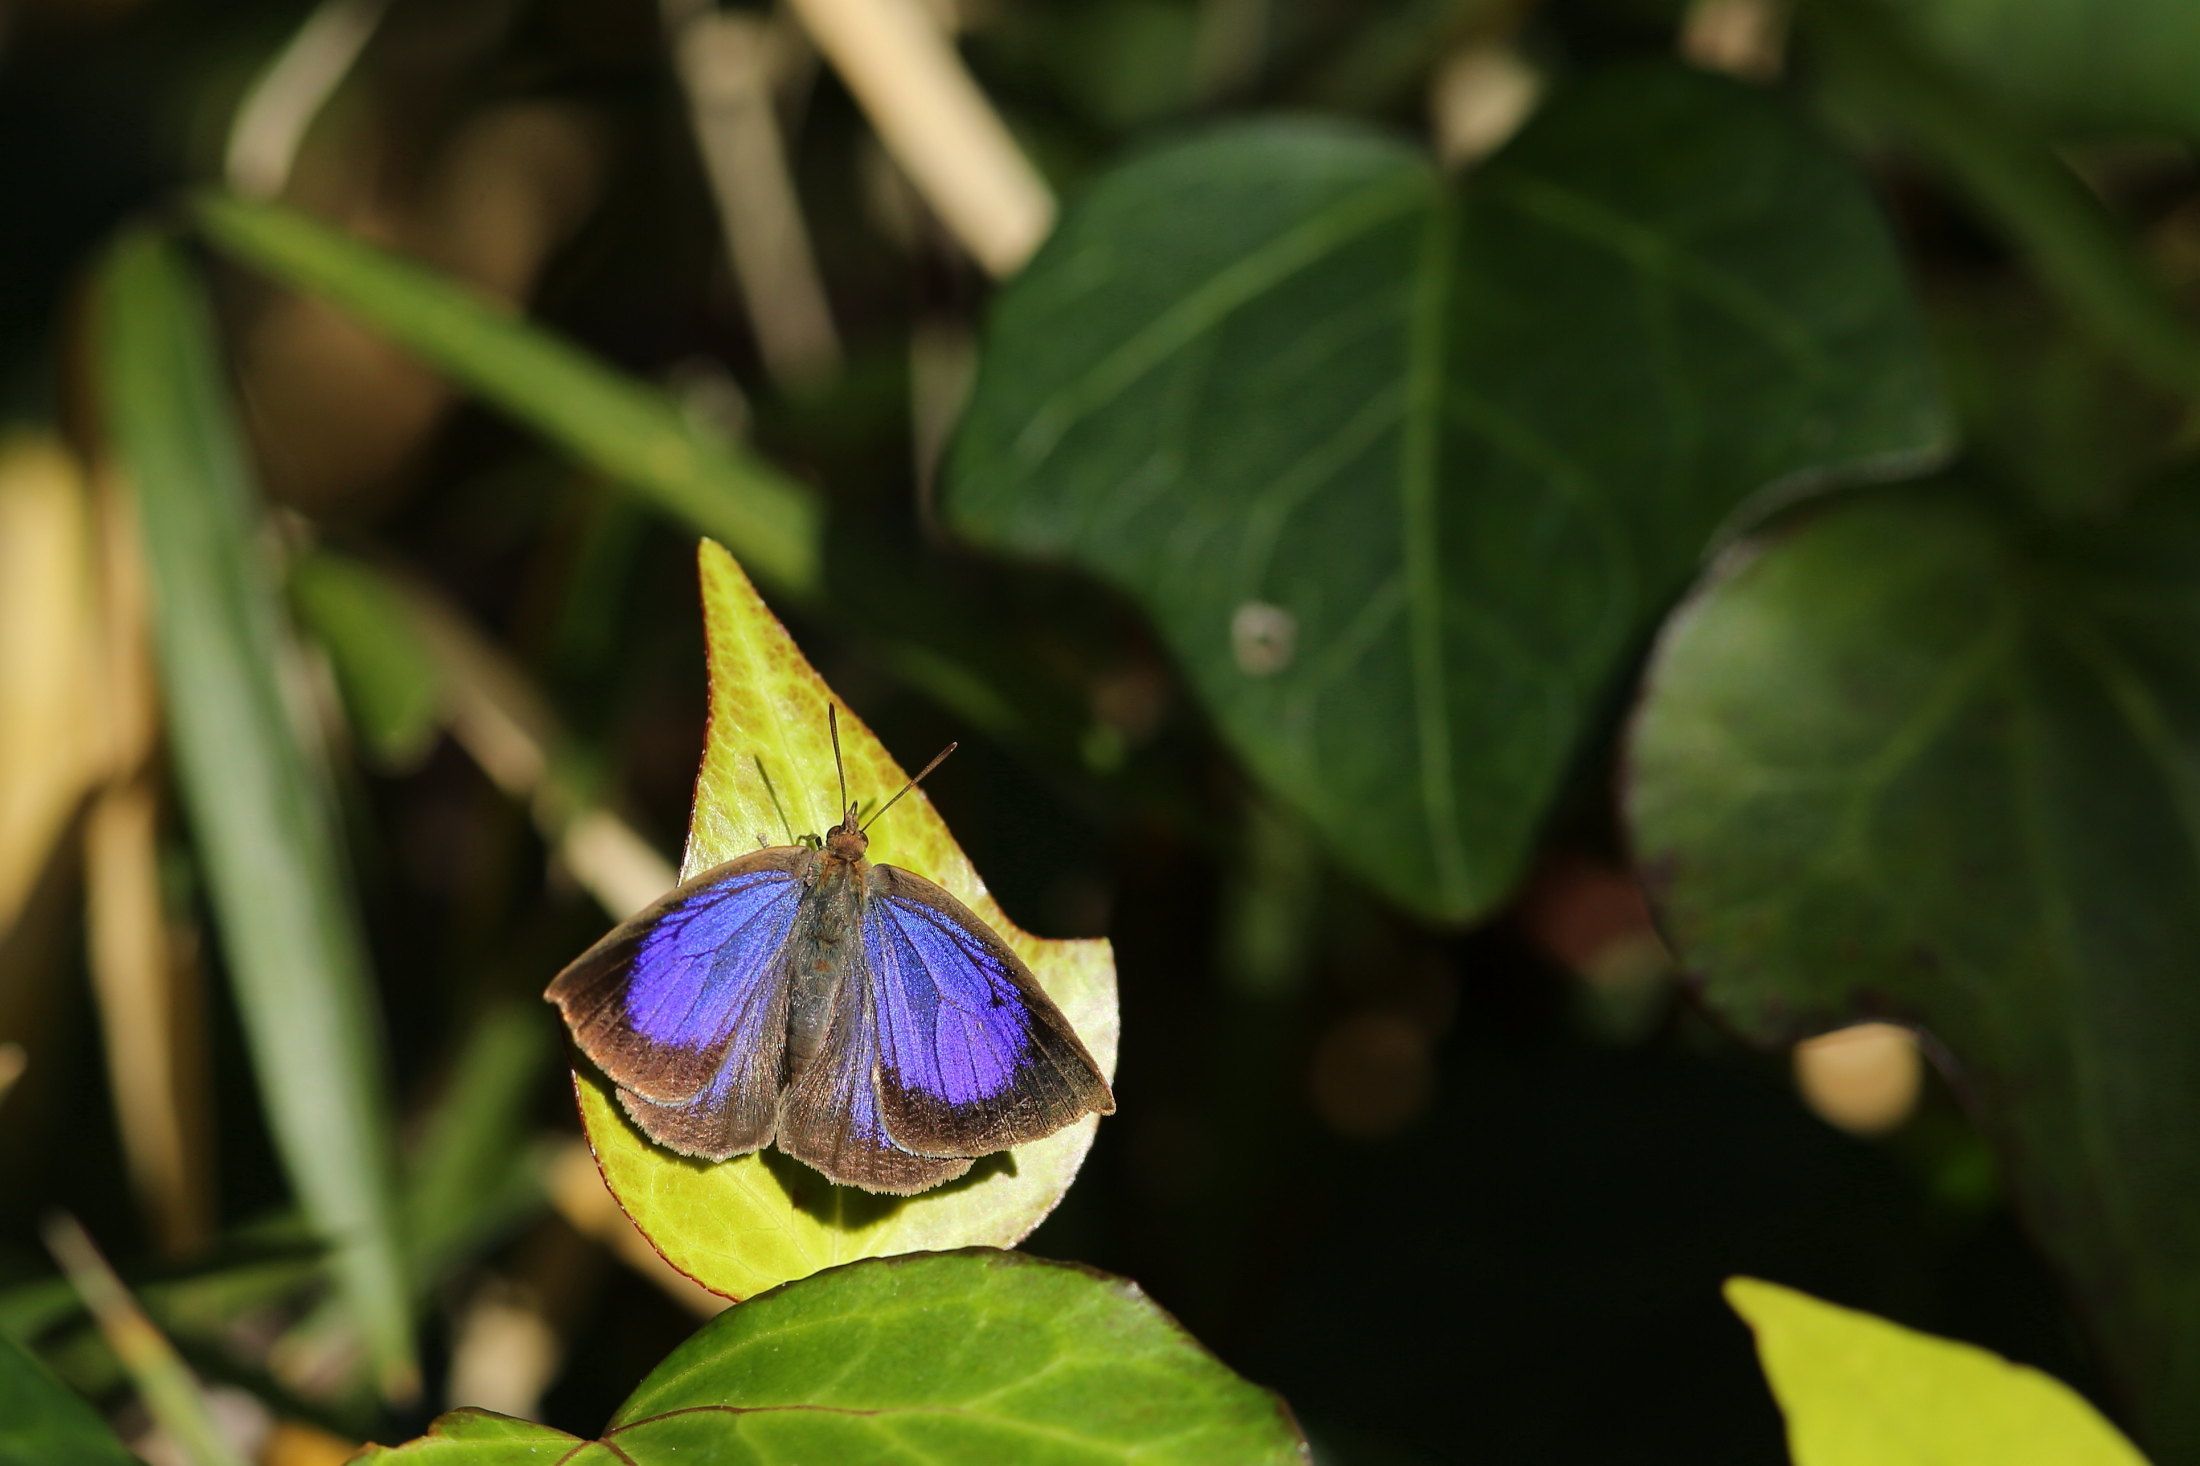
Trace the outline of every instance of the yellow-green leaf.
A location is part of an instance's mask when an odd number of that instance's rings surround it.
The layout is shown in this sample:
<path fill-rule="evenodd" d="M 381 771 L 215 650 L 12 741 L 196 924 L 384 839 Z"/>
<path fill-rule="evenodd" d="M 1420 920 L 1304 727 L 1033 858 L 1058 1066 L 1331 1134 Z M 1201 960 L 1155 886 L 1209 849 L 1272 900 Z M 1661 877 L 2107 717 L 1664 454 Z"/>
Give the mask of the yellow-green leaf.
<path fill-rule="evenodd" d="M 1992 1463 L 1996 1466 L 2147 1466 L 2137 1449 L 2075 1392 L 2054 1378 L 1974 1346 L 1909 1330 L 1873 1315 L 1837 1306 L 1782 1286 L 1736 1277 L 1726 1284 L 1726 1299 L 1754 1330 L 1760 1360 L 1786 1417 L 1794 1466 L 1952 1466 L 1956 1463 Z"/>
<path fill-rule="evenodd" d="M 409 1466 L 570 1466 L 603 1466 L 618 1459 L 609 1447 L 583 1443 L 565 1431 L 472 1408 L 460 1408 L 437 1418 L 426 1435 L 398 1447 L 370 1445 L 354 1458 L 355 1466 L 369 1466 L 388 1461 L 403 1461 Z"/>
<path fill-rule="evenodd" d="M 1091 1116 L 1039 1142 L 982 1160 L 958 1182 L 906 1199 L 832 1186 L 814 1171 L 772 1150 L 716 1164 L 681 1157 L 646 1140 L 628 1123 L 606 1078 L 585 1067 L 575 1074 L 583 1121 L 605 1180 L 627 1213 L 669 1261 L 707 1288 L 738 1299 L 834 1265 L 874 1256 L 975 1245 L 1013 1246 L 1056 1206 L 1082 1163 L 1098 1121 Z M 764 845 L 785 844 L 833 824 L 838 794 L 825 710 L 832 694 L 723 548 L 705 540 L 699 555 L 708 646 L 711 715 L 683 870 L 688 876 Z M 870 859 L 907 868 L 939 883 L 987 921 L 1026 962 L 1106 1072 L 1113 1073 L 1119 1029 L 1112 952 L 1105 940 L 1048 941 L 1010 924 L 921 788 L 871 829 Z M 864 725 L 842 706 L 840 728 L 850 798 L 874 806 L 900 788 L 908 775 Z"/>

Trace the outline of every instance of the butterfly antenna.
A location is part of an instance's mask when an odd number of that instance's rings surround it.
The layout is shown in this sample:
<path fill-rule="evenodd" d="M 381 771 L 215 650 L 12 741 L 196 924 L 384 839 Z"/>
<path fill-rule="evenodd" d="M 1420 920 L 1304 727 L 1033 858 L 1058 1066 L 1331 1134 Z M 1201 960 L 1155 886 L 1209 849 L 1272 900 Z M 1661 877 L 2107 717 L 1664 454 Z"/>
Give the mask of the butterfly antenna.
<path fill-rule="evenodd" d="M 835 705 L 828 702 L 828 718 L 830 735 L 835 757 L 836 773 L 839 783 L 839 809 L 843 811 L 843 821 L 849 808 L 846 792 L 845 775 L 837 726 L 837 713 Z"/>
<path fill-rule="evenodd" d="M 862 828 L 866 830 L 900 799 L 933 771 L 951 754 L 956 750 L 959 744 L 952 742 L 943 749 L 876 812 Z"/>

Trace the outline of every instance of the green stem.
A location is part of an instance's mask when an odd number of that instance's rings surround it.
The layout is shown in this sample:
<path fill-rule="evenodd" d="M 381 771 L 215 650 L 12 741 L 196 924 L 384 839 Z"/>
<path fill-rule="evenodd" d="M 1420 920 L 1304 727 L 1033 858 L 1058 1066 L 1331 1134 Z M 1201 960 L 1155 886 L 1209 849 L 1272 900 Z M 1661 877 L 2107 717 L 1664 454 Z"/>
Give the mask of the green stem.
<path fill-rule="evenodd" d="M 47 1245 L 93 1316 L 114 1355 L 130 1377 L 153 1420 L 191 1466 L 245 1466 L 242 1458 L 226 1441 L 214 1421 L 199 1383 L 171 1344 L 150 1321 L 79 1224 L 69 1217 L 56 1217 L 44 1228 Z"/>

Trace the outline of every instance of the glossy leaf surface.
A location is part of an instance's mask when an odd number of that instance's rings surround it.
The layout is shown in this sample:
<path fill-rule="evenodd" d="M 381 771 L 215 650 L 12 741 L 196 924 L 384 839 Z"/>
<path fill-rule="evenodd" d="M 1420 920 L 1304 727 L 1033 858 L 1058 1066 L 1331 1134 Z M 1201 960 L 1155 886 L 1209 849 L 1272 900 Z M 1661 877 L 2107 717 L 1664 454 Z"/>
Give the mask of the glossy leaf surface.
<path fill-rule="evenodd" d="M 983 1249 L 857 1263 L 772 1292 L 719 1315 L 659 1365 L 615 1415 L 600 1445 L 476 1411 L 445 1416 L 428 1438 L 365 1458 L 381 1466 L 505 1466 L 509 1463 L 618 1461 L 642 1466 L 704 1461 L 739 1466 L 840 1460 L 930 1466 L 1005 1462 L 1232 1466 L 1306 1461 L 1305 1445 L 1282 1402 L 1231 1373 L 1131 1284 L 1080 1267 Z"/>
<path fill-rule="evenodd" d="M 1092 188 L 995 308 L 973 404 L 951 465 L 947 510 L 972 538 L 1090 568 L 1141 601 L 1233 746 L 1364 878 L 1428 915 L 1459 920 L 1484 912 L 1515 883 L 1550 803 L 1613 696 L 1613 682 L 1717 534 L 1761 492 L 1915 459 L 1940 449 L 1948 429 L 1884 222 L 1850 167 L 1772 99 L 1693 73 L 1654 67 L 1612 75 L 1559 94 L 1515 142 L 1461 185 L 1448 182 L 1419 152 L 1372 132 L 1308 121 L 1237 125 L 1124 165 Z"/>
<path fill-rule="evenodd" d="M 605 1180 L 629 1215 L 670 1262 L 708 1288 L 738 1299 L 841 1262 L 919 1249 L 1015 1244 L 1052 1211 L 1080 1167 L 1098 1122 L 1093 1115 L 1035 1143 L 982 1160 L 966 1177 L 916 1197 L 896 1198 L 831 1185 L 813 1170 L 772 1150 L 715 1164 L 681 1156 L 647 1141 L 626 1119 L 606 1079 L 586 1067 L 576 1077 L 583 1119 Z M 787 844 L 832 825 L 838 791 L 825 712 L 831 693 L 723 548 L 706 541 L 700 553 L 712 709 L 683 870 L 689 876 L 763 845 Z M 1113 1073 L 1118 1033 L 1113 958 L 1105 940 L 1046 941 L 1009 924 L 920 787 L 870 830 L 870 859 L 901 866 L 938 882 L 990 924 L 1026 962 L 1106 1072 Z M 844 705 L 839 721 L 850 797 L 872 807 L 900 788 L 908 775 Z"/>
<path fill-rule="evenodd" d="M 2200 1444 L 2200 1154 L 2192 1139 L 2200 1095 L 2200 689 L 2200 503 L 2187 491 L 2150 495 L 2118 526 L 2023 528 L 1956 492 L 1909 491 L 1842 504 L 1733 558 L 1674 620 L 1655 658 L 1633 738 L 1630 813 L 1638 859 L 1669 935 L 1712 1006 L 1749 1034 L 1780 1042 L 1866 1015 L 1912 1021 L 1936 1037 L 2002 1156 L 2029 1221 L 2082 1298 L 2163 1456 Z"/>

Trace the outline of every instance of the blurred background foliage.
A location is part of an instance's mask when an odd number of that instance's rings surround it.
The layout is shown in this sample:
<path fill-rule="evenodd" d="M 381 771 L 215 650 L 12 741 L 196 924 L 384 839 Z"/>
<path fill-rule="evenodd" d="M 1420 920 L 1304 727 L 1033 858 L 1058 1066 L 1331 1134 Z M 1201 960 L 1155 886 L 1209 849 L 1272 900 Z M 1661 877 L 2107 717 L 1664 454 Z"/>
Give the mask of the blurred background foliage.
<path fill-rule="evenodd" d="M 2200 386 L 2199 23 L 2185 0 L 1547 0 L 957 0 L 712 7 L 697 0 L 13 0 L 0 26 L 0 1167 L 0 1326 L 157 1454 L 164 1442 L 40 1238 L 49 1211 L 76 1215 L 211 1391 L 209 1427 L 270 1463 L 328 1460 L 471 1403 L 590 1433 L 716 1301 L 670 1273 L 609 1204 L 580 1141 L 543 982 L 672 877 L 704 716 L 695 537 L 728 543 L 826 677 L 906 761 L 961 738 L 932 792 L 1008 913 L 1035 933 L 1114 940 L 1125 1016 L 1119 1111 L 1033 1250 L 1133 1276 L 1237 1369 L 1287 1395 L 1327 1459 L 1760 1462 L 1780 1452 L 1778 1418 L 1717 1284 L 1746 1271 L 2034 1362 L 2152 1432 L 2159 1461 L 2193 1460 L 2200 1261 L 2176 1224 L 2199 1077 L 2186 871 L 2155 826 L 2191 799 L 2177 486 Z M 1015 465 L 1048 383 L 1105 367 L 1123 301 L 1163 301 L 1311 174 L 1296 138 L 1331 137 L 1470 241 L 1455 285 L 1482 312 L 1435 371 L 1589 465 L 1567 500 L 1639 512 L 1627 595 L 1556 523 L 1558 487 L 1509 489 L 1527 511 L 1458 542 L 1398 531 L 1396 474 L 1347 480 L 1284 590 L 1321 580 L 1365 528 L 1415 576 L 1484 555 L 1497 623 L 1565 665 L 1563 697 L 1506 692 L 1469 633 L 1406 649 L 1455 673 L 1465 774 L 1430 859 L 1390 843 L 1432 747 L 1403 675 L 1332 696 L 1321 737 L 1288 746 L 1265 688 L 1326 630 L 1239 577 L 1232 490 L 1326 411 L 1411 376 L 1394 366 L 1259 386 L 1298 321 L 1359 292 L 1409 332 L 1425 315 L 1410 247 L 1307 275 L 1215 351 L 1245 395 L 1193 418 L 1191 487 L 1128 531 L 1090 532 L 1166 405 L 1136 400 L 1042 471 Z M 2046 824 L 2065 880 L 2001 882 L 2003 793 L 1951 771 L 1901 788 L 1914 851 L 1953 828 L 1978 838 L 1904 885 L 1986 868 L 1897 919 L 1848 892 L 1779 930 L 1739 921 L 1853 803 L 1761 802 L 1686 733 L 1704 706 L 1768 725 L 1823 696 L 1828 779 L 1875 739 L 1873 657 L 1914 672 L 2001 594 L 2055 647 L 2145 601 L 2125 683 L 2158 701 L 2153 780 L 2087 779 L 2141 755 L 2090 736 L 2085 689 L 1961 719 L 1988 751 L 2029 706 L 2080 719 Z M 1507 236 L 1481 202 L 1555 180 L 1583 196 L 1668 209 L 1629 257 L 1646 280 L 1718 259 L 1809 318 L 1831 366 L 1798 375 L 1624 318 L 1631 295 L 1538 235 Z M 1953 1087 L 1890 1025 L 1763 1049 L 1858 1016 L 1946 1019 L 1909 968 L 1960 918 L 1956 966 L 2080 933 L 2013 991 L 2007 1028 L 2084 1059 L 2067 1095 L 1952 1018 Z M 1686 993 L 1631 871 L 1622 744 L 1659 623 L 1707 559 L 1769 523 L 1758 573 L 1710 582 L 1659 656 L 1633 817 L 1708 1007 Z M 1937 487 L 1818 519 L 1797 490 L 1856 474 L 1937 474 Z M 2067 994 L 2128 966 L 2116 1031 L 2063 1045 Z M 1837 622 L 1868 671 L 1783 682 Z M 2100 1129 L 2059 1134 L 2103 1069 L 2133 1077 Z M 1700 453 L 1658 438 L 1679 382 L 1707 412 Z M 2108 1171 L 2011 1170 L 2011 1129 Z M 2001 525 L 1932 558 L 1951 514 Z M 2143 1122 L 2159 1148 L 2134 1156 L 2099 1137 Z M 1953 591 L 1997 534 L 2024 545 Z"/>

